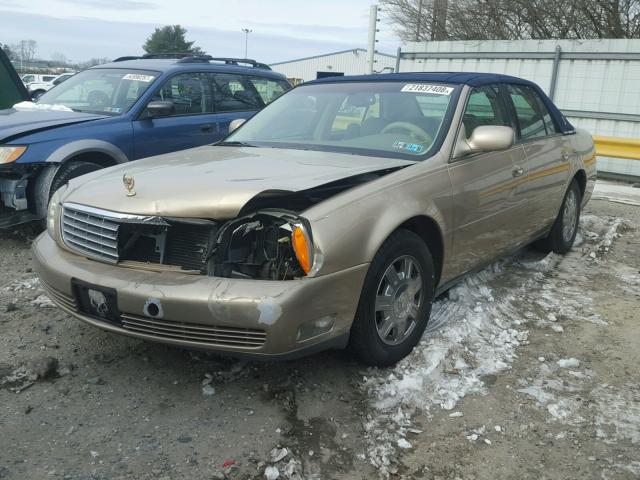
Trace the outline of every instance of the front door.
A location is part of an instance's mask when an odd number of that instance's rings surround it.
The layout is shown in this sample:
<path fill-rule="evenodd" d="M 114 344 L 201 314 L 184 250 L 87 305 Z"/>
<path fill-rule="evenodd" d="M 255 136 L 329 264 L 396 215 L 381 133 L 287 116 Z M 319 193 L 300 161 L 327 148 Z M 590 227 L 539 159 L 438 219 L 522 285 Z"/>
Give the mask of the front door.
<path fill-rule="evenodd" d="M 513 226 L 518 220 L 519 207 L 514 193 L 521 177 L 526 176 L 525 155 L 522 145 L 516 145 L 505 151 L 481 153 L 462 157 L 452 161 L 449 169 L 453 192 L 454 216 L 453 253 L 451 257 L 454 263 L 450 274 L 454 277 L 481 266 L 502 254 L 519 241 L 513 230 Z M 470 94 L 462 121 L 465 136 L 469 138 L 476 127 L 488 125 L 512 126 L 503 98 L 497 86 L 490 85 L 473 89 Z"/>
<path fill-rule="evenodd" d="M 134 136 L 135 158 L 147 157 L 212 143 L 222 138 L 217 116 L 213 109 L 213 97 L 207 73 L 190 72 L 177 74 L 168 79 L 152 97 L 152 101 L 159 100 L 172 102 L 174 106 L 174 113 L 165 117 L 147 118 L 145 110 L 138 120 L 134 121 Z"/>

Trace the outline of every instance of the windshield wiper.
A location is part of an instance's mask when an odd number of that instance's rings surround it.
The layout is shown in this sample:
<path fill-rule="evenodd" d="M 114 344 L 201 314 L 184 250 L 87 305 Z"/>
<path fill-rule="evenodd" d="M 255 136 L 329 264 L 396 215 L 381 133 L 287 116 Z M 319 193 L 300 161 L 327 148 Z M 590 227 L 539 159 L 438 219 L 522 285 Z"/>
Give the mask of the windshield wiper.
<path fill-rule="evenodd" d="M 213 145 L 220 146 L 235 146 L 252 147 L 256 147 L 256 146 L 245 142 L 237 141 L 221 141 L 216 143 Z"/>

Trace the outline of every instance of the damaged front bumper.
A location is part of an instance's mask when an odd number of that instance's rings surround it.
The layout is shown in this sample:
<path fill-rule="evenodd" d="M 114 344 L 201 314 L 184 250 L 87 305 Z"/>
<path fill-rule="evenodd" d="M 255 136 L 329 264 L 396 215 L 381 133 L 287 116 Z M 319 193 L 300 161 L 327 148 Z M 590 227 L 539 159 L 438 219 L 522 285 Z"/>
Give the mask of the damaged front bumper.
<path fill-rule="evenodd" d="M 11 227 L 37 219 L 37 216 L 28 209 L 27 198 L 27 180 L 20 178 L 0 178 L 0 230 L 6 229 Z"/>
<path fill-rule="evenodd" d="M 157 272 L 106 264 L 90 260 L 62 249 L 45 232 L 33 243 L 34 265 L 45 288 L 54 302 L 68 313 L 87 323 L 111 332 L 182 347 L 202 349 L 265 358 L 285 358 L 299 356 L 328 348 L 345 347 L 368 265 L 361 265 L 328 275 L 281 281 L 228 278 L 187 274 L 178 272 Z M 87 285 L 113 292 L 117 310 L 117 318 L 102 318 L 85 312 L 78 285 Z"/>

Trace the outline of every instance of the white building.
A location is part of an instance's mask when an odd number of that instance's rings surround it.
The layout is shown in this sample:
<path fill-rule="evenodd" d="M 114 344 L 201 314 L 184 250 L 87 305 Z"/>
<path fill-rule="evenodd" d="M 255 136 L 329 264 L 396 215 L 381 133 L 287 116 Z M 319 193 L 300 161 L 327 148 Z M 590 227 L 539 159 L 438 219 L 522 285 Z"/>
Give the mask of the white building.
<path fill-rule="evenodd" d="M 294 83 L 298 83 L 328 76 L 357 75 L 365 74 L 367 70 L 367 51 L 361 47 L 347 50 L 270 64 L 270 66 L 274 71 L 284 74 Z M 392 72 L 395 66 L 396 56 L 376 52 L 374 59 L 374 72 L 379 73 L 385 73 Z"/>

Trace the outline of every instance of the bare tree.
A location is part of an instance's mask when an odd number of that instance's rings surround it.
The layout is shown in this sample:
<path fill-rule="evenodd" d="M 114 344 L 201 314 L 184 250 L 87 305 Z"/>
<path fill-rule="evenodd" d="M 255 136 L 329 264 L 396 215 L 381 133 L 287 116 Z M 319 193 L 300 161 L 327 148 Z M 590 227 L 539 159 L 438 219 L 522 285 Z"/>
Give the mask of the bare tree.
<path fill-rule="evenodd" d="M 381 0 L 387 11 L 388 17 L 403 41 L 508 39 L 601 38 L 640 38 L 640 0 L 565 0 L 561 2 L 554 0 Z"/>
<path fill-rule="evenodd" d="M 27 63 L 32 62 L 35 58 L 35 54 L 37 46 L 37 41 L 30 39 L 26 40 L 21 40 L 17 46 L 17 50 L 19 57 L 22 62 Z"/>

